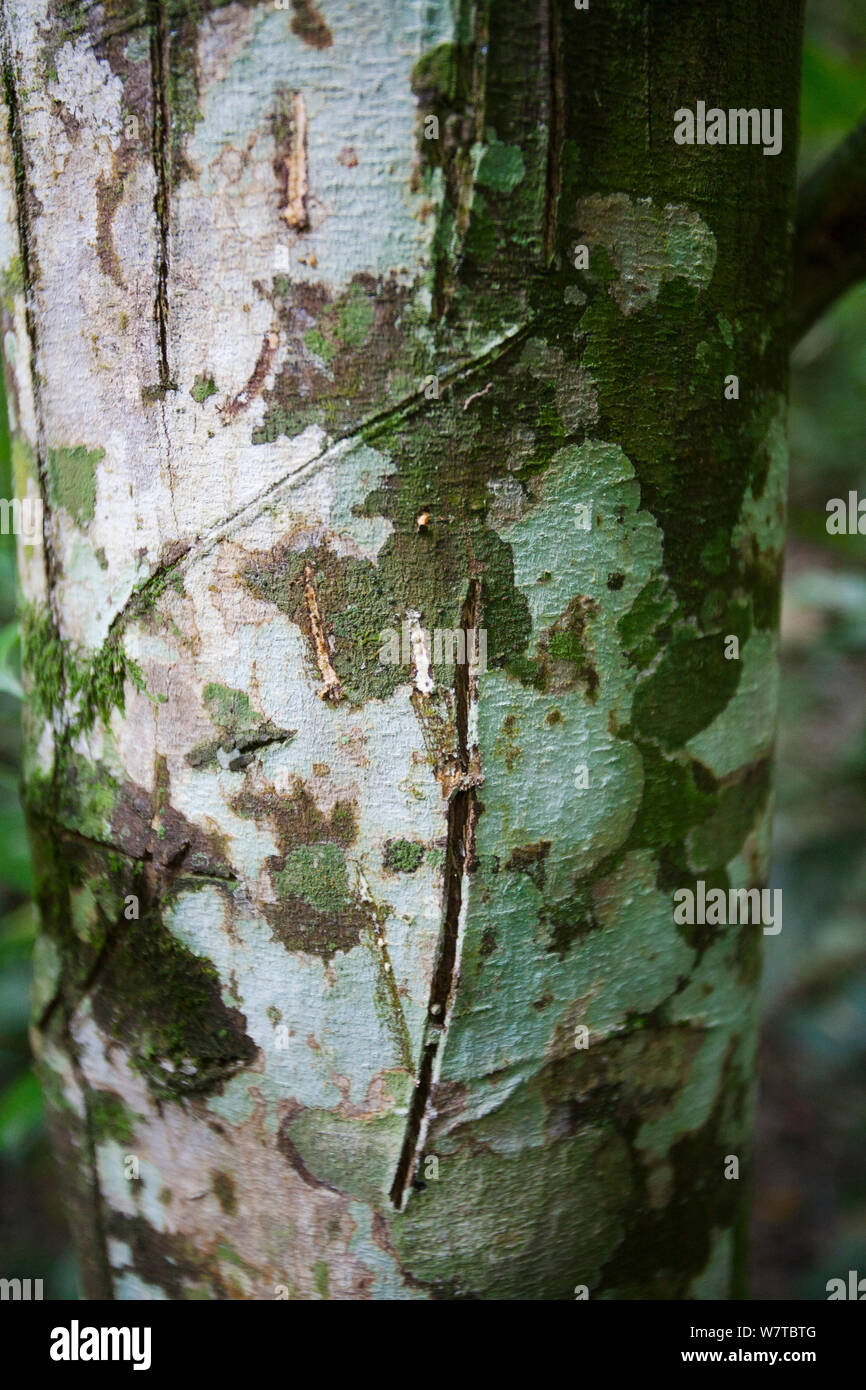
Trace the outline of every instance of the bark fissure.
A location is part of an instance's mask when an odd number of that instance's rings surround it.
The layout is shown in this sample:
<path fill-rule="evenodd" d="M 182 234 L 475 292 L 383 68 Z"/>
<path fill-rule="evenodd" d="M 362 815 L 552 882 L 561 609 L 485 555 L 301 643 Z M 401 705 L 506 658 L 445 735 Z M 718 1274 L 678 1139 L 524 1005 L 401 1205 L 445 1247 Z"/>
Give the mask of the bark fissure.
<path fill-rule="evenodd" d="M 549 264 L 555 250 L 557 226 L 557 218 L 562 177 L 561 172 L 562 145 L 564 137 L 564 95 L 561 21 L 558 6 L 554 3 L 547 6 L 546 23 L 546 53 L 548 68 L 548 142 L 546 188 L 542 235 L 543 259 Z"/>
<path fill-rule="evenodd" d="M 472 144 L 482 141 L 485 121 L 486 73 L 489 30 L 489 0 L 465 0 L 460 9 L 459 31 L 471 36 L 465 45 L 455 45 L 455 92 L 460 97 L 446 122 L 444 168 L 445 197 L 440 215 L 440 231 L 444 244 L 435 261 L 432 290 L 432 320 L 439 323 L 447 319 L 458 283 L 457 269 L 462 259 L 475 196 L 475 170 L 471 152 Z"/>
<path fill-rule="evenodd" d="M 265 334 L 262 345 L 252 372 L 245 385 L 221 410 L 225 424 L 247 409 L 255 398 L 260 394 L 266 378 L 271 369 L 279 343 L 279 333 L 272 330 Z"/>
<path fill-rule="evenodd" d="M 644 17 L 645 26 L 646 102 L 646 126 L 647 146 L 648 154 L 652 149 L 653 136 L 652 119 L 652 58 L 653 48 L 652 5 L 647 0 Z"/>
<path fill-rule="evenodd" d="M 395 1207 L 402 1210 L 420 1157 L 433 1108 L 432 1101 L 437 1062 L 441 1060 L 458 974 L 464 879 L 471 866 L 472 842 L 478 811 L 475 782 L 470 770 L 473 751 L 468 743 L 473 684 L 467 639 L 478 630 L 481 610 L 481 579 L 472 577 L 462 612 L 460 626 L 466 636 L 466 661 L 455 668 L 454 695 L 457 754 L 461 777 L 449 800 L 444 878 L 444 912 L 436 964 L 432 978 L 427 1010 L 427 1030 L 402 1148 L 390 1196 Z"/>
<path fill-rule="evenodd" d="M 155 394 L 163 397 L 167 391 L 177 389 L 171 378 L 168 355 L 168 295 L 171 184 L 170 125 L 165 64 L 167 36 L 166 16 L 162 0 L 149 0 L 152 116 L 152 151 L 156 185 L 154 207 L 158 240 L 154 313 L 159 359 L 159 379 Z"/>

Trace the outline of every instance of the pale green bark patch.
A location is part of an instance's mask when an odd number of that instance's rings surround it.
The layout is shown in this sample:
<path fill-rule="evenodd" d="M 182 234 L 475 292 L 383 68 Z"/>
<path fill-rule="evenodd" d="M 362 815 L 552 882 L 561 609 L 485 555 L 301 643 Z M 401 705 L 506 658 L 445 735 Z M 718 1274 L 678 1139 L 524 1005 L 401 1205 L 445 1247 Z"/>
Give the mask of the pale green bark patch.
<path fill-rule="evenodd" d="M 498 141 L 493 141 L 483 149 L 479 159 L 475 177 L 477 183 L 501 193 L 510 193 L 520 184 L 525 175 L 525 166 L 522 152 L 518 146 L 510 146 Z"/>
<path fill-rule="evenodd" d="M 603 247 L 616 271 L 617 278 L 608 289 L 625 315 L 635 314 L 657 299 L 661 284 L 680 276 L 700 291 L 711 282 L 716 260 L 716 239 L 697 212 L 683 205 L 669 204 L 659 209 L 650 198 L 632 200 L 625 192 L 607 195 L 593 195 L 578 202 L 578 239 L 592 248 Z"/>

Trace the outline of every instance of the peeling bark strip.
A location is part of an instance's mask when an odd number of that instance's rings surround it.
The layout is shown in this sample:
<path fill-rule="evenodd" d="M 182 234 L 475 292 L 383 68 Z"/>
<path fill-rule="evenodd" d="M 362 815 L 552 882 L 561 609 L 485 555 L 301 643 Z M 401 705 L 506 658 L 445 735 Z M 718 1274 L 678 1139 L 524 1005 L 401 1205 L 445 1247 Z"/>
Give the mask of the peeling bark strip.
<path fill-rule="evenodd" d="M 306 201 L 308 193 L 307 162 L 307 124 L 306 107 L 303 95 L 296 91 L 292 96 L 291 121 L 288 150 L 284 157 L 286 185 L 285 193 L 286 203 L 281 215 L 292 230 L 307 231 L 309 224 Z"/>
<path fill-rule="evenodd" d="M 323 687 L 319 692 L 320 698 L 339 700 L 341 693 L 341 685 L 331 663 L 327 642 L 320 614 L 316 592 L 313 581 L 313 571 L 311 565 L 306 565 L 304 571 L 304 591 L 308 612 L 310 625 L 315 647 L 316 658 L 324 683 Z"/>
<path fill-rule="evenodd" d="M 800 12 L 790 0 L 724 9 L 677 0 L 652 8 L 616 0 L 580 12 L 563 0 L 322 0 L 320 5 L 127 0 L 75 8 L 57 0 L 1 0 L 7 138 L 0 148 L 0 271 L 15 474 L 22 499 L 44 499 L 45 545 L 21 546 L 25 794 L 40 873 L 33 1042 L 88 1296 L 124 1299 L 572 1299 L 576 1284 L 605 1299 L 725 1298 L 743 1291 L 761 931 L 675 921 L 677 891 L 759 889 L 767 877 L 786 461 L 784 426 Z M 677 146 L 670 114 L 707 100 L 784 112 L 783 153 Z M 485 654 L 438 652 L 426 636 L 484 631 Z M 733 1153 L 744 1181 L 724 1179 Z"/>
<path fill-rule="evenodd" d="M 493 383 L 489 382 L 482 390 L 474 392 L 466 399 L 463 405 L 463 410 L 466 411 L 470 404 L 476 400 L 484 397 L 493 387 Z"/>
<path fill-rule="evenodd" d="M 272 367 L 279 344 L 279 333 L 270 330 L 264 336 L 261 348 L 252 373 L 245 386 L 223 409 L 223 414 L 227 421 L 232 419 L 248 408 L 251 403 L 259 394 Z"/>

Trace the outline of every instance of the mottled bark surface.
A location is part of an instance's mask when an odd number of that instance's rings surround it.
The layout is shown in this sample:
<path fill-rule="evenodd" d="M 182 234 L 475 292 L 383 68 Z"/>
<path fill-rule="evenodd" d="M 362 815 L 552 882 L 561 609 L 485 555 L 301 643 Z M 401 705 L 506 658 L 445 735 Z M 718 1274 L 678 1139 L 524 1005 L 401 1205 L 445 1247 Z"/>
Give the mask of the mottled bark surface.
<path fill-rule="evenodd" d="M 44 546 L 21 547 L 28 699 L 26 785 L 44 912 L 33 1030 L 89 1295 L 122 1298 L 572 1298 L 723 1297 L 741 1288 L 761 929 L 676 926 L 671 895 L 680 887 L 761 885 L 767 871 L 785 474 L 788 278 L 799 56 L 797 4 L 598 3 L 293 0 L 292 5 L 4 0 L 4 79 L 9 131 L 2 177 L 5 339 L 18 489 L 45 499 Z M 784 110 L 784 151 L 675 145 L 672 113 L 697 102 Z M 425 646 L 419 629 L 486 631 L 486 661 L 454 666 Z M 406 662 L 379 659 L 385 629 L 408 637 Z"/>

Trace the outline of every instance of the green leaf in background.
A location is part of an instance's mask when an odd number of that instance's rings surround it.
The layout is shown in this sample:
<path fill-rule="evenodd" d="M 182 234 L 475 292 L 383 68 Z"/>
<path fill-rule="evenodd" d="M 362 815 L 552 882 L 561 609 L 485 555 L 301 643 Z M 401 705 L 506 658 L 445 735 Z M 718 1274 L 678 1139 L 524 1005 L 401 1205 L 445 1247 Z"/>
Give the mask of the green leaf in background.
<path fill-rule="evenodd" d="M 35 906 L 32 902 L 27 901 L 4 916 L 0 922 L 0 970 L 14 962 L 24 960 L 29 961 L 36 937 L 38 918 Z"/>
<path fill-rule="evenodd" d="M 807 140 L 844 137 L 857 123 L 862 116 L 866 105 L 866 63 L 861 59 L 852 58 L 807 40 L 804 51 L 801 105 L 802 137 Z"/>
<path fill-rule="evenodd" d="M 24 815 L 19 798 L 19 780 L 17 772 L 7 767 L 0 766 L 0 845 L 2 849 L 2 866 L 0 872 L 4 886 L 19 893 L 30 895 L 32 889 L 32 875 L 29 846 Z"/>
<path fill-rule="evenodd" d="M 41 1134 L 43 1126 L 43 1108 L 40 1088 L 32 1070 L 28 1070 L 15 1078 L 0 1095 L 0 1151 L 19 1154 L 28 1148 Z"/>
<path fill-rule="evenodd" d="M 20 639 L 20 630 L 18 621 L 13 621 L 0 629 L 0 692 L 4 692 L 19 699 L 23 699 L 23 689 L 18 676 L 11 667 L 10 660 L 11 654 L 18 644 Z"/>

